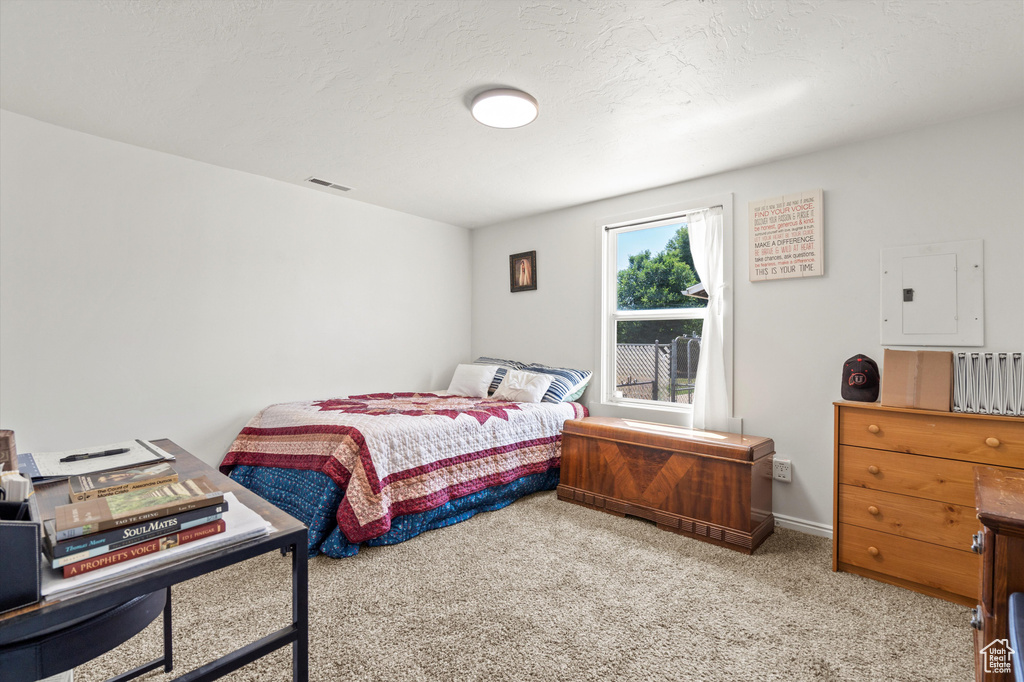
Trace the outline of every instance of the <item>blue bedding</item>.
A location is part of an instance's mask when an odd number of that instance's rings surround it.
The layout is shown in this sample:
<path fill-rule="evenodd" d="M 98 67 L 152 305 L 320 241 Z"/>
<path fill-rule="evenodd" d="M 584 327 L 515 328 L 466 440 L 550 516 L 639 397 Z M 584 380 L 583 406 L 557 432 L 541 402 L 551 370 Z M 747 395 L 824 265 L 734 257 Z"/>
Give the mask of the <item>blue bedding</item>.
<path fill-rule="evenodd" d="M 338 527 L 335 514 L 345 492 L 325 473 L 308 470 L 238 465 L 231 470 L 231 478 L 304 523 L 309 528 L 308 549 L 310 558 L 322 554 L 336 558 L 356 555 L 361 545 L 348 542 Z M 527 475 L 513 481 L 481 490 L 453 500 L 433 509 L 418 513 L 394 517 L 389 532 L 360 544 L 367 546 L 391 545 L 407 540 L 429 530 L 440 528 L 463 521 L 480 512 L 497 510 L 528 494 L 557 488 L 560 469 L 554 468 L 543 472 Z"/>

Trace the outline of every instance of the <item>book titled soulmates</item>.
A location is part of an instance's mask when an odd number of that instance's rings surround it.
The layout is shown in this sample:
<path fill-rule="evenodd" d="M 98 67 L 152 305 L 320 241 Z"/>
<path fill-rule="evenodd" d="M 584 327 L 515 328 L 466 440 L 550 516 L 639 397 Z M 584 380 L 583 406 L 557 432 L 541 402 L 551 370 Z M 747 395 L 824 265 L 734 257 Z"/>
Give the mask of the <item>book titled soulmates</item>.
<path fill-rule="evenodd" d="M 65 578 L 150 554 L 166 550 L 216 534 L 223 533 L 226 528 L 225 520 L 222 519 L 167 535 L 161 536 L 148 541 L 110 552 L 94 558 L 87 559 L 64 566 L 61 569 Z"/>
<path fill-rule="evenodd" d="M 226 501 L 221 504 L 192 510 L 168 517 L 157 519 L 132 526 L 124 527 L 62 541 L 57 541 L 55 526 L 53 520 L 46 520 L 43 525 L 46 532 L 46 554 L 54 568 L 146 541 L 163 535 L 218 520 L 229 507 Z"/>

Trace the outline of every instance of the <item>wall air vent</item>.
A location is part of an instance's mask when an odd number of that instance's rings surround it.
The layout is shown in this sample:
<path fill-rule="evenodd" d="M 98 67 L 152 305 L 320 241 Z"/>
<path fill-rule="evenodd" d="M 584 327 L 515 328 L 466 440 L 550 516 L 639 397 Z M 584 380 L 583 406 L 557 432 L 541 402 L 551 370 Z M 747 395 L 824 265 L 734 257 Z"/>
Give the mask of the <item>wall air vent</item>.
<path fill-rule="evenodd" d="M 325 187 L 345 192 L 350 191 L 352 188 L 329 182 L 325 180 L 314 177 L 308 177 L 305 181 Z"/>

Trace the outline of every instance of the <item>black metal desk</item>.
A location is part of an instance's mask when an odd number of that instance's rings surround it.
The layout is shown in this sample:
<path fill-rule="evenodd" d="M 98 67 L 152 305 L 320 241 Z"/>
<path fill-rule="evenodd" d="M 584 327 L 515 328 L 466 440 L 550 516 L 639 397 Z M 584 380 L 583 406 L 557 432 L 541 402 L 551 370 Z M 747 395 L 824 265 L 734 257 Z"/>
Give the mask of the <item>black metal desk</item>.
<path fill-rule="evenodd" d="M 85 588 L 83 592 L 65 598 L 59 595 L 43 599 L 40 603 L 0 616 L 0 649 L 38 637 L 42 633 L 59 632 L 70 624 L 83 621 L 127 604 L 140 597 L 166 591 L 166 600 L 163 609 L 164 652 L 162 656 L 113 679 L 127 680 L 159 667 L 170 673 L 173 667 L 171 586 L 262 554 L 277 550 L 283 554 L 292 553 L 292 624 L 175 679 L 192 682 L 217 679 L 288 644 L 292 645 L 292 682 L 308 682 L 307 528 L 303 524 L 207 465 L 169 440 L 160 440 L 155 443 L 178 458 L 174 466 L 182 478 L 205 475 L 226 492 L 232 492 L 242 504 L 256 512 L 273 525 L 274 529 L 267 535 L 224 545 L 216 544 L 203 552 L 172 561 L 128 570 Z M 44 518 L 51 516 L 55 505 L 67 503 L 66 483 L 37 487 L 40 509 Z"/>

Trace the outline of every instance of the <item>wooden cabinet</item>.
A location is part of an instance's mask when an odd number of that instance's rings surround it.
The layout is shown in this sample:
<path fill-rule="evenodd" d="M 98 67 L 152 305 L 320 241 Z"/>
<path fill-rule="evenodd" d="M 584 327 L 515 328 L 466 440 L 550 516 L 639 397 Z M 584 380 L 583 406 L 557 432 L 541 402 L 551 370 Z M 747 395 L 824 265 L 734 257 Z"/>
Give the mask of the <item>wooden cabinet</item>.
<path fill-rule="evenodd" d="M 975 465 L 982 464 L 1024 470 L 1024 419 L 1020 418 L 883 407 L 874 403 L 835 402 L 835 437 L 833 570 L 847 571 L 970 606 L 977 604 L 980 592 L 981 557 L 971 549 L 972 535 L 980 528 L 975 509 Z"/>
<path fill-rule="evenodd" d="M 774 446 L 772 439 L 691 429 L 615 418 L 594 417 L 564 422 L 558 498 L 621 516 L 630 515 L 655 521 L 660 528 L 750 553 L 773 531 L 772 498 L 772 465 Z"/>
<path fill-rule="evenodd" d="M 1014 679 L 1009 666 L 1024 666 L 1024 653 L 1017 651 L 1010 660 L 1006 650 L 1009 633 L 1008 602 L 1011 594 L 1024 591 L 1024 471 L 989 467 L 977 467 L 976 474 L 977 515 L 983 527 L 976 544 L 982 553 L 981 596 L 974 613 L 976 678 L 979 682 L 1009 682 Z"/>

